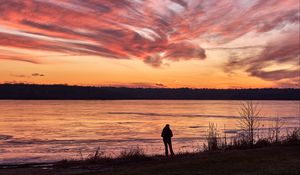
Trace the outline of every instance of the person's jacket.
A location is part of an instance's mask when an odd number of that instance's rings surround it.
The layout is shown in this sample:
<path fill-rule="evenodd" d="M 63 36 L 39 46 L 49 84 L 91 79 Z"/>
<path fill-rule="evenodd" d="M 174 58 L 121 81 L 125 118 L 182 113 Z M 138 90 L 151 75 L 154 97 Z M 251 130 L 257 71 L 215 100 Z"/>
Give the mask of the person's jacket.
<path fill-rule="evenodd" d="M 161 135 L 161 137 L 166 138 L 170 138 L 174 135 L 173 134 L 170 128 L 167 128 L 165 127 L 162 132 Z"/>

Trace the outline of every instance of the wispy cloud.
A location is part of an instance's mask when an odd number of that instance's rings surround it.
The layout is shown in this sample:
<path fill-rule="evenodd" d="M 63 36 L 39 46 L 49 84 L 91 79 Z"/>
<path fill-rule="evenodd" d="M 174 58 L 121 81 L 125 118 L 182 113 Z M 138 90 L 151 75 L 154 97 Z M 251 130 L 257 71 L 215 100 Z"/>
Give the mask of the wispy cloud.
<path fill-rule="evenodd" d="M 39 73 L 38 73 L 32 73 L 31 76 L 36 77 L 42 77 L 46 75 Z"/>
<path fill-rule="evenodd" d="M 275 39 L 270 41 L 259 53 L 260 54 L 247 57 L 243 56 L 234 56 L 229 60 L 225 66 L 225 71 L 230 72 L 237 70 L 244 70 L 251 76 L 259 77 L 259 78 L 270 81 L 277 81 L 278 86 L 285 86 L 282 84 L 286 83 L 295 87 L 299 87 L 300 83 L 299 81 L 300 73 L 300 66 L 299 62 L 300 58 L 300 34 L 298 29 L 291 29 L 280 35 Z M 274 68 L 274 65 L 283 65 L 276 68 Z M 285 66 L 288 65 L 288 67 Z"/>
<path fill-rule="evenodd" d="M 20 74 L 10 74 L 10 76 L 20 78 L 29 78 L 29 76 L 28 75 Z"/>
<path fill-rule="evenodd" d="M 10 76 L 18 78 L 24 78 L 39 77 L 44 77 L 45 75 L 41 73 L 33 73 L 30 75 L 26 74 L 22 74 L 10 73 Z"/>
<path fill-rule="evenodd" d="M 166 88 L 167 86 L 162 83 L 155 83 L 139 82 L 135 82 L 133 83 L 113 83 L 102 85 L 100 86 L 108 87 L 112 87 L 110 86 L 117 87 L 121 87 L 138 88 Z"/>
<path fill-rule="evenodd" d="M 120 1 L 100 0 L 81 1 L 77 0 L 12 0 L 8 1 L 0 1 L 0 46 L 5 46 L 35 50 L 43 50 L 71 54 L 79 54 L 97 55 L 109 58 L 124 59 L 139 59 L 155 67 L 159 67 L 166 61 L 177 61 L 193 59 L 201 60 L 206 58 L 205 50 L 201 47 L 201 43 L 193 41 L 199 39 L 216 43 L 227 43 L 240 37 L 250 32 L 263 33 L 294 23 L 298 23 L 299 9 L 297 0 L 255 0 L 251 1 L 217 0 L 204 1 L 194 0 L 165 0 L 161 1 L 143 0 L 124 0 Z M 257 60 L 275 59 L 279 62 L 289 56 L 270 52 L 266 50 Z M 19 56 L 0 55 L 0 59 L 19 60 L 34 63 L 39 63 L 35 59 Z M 248 70 L 255 76 L 254 71 Z M 274 54 L 278 56 L 272 58 Z"/>

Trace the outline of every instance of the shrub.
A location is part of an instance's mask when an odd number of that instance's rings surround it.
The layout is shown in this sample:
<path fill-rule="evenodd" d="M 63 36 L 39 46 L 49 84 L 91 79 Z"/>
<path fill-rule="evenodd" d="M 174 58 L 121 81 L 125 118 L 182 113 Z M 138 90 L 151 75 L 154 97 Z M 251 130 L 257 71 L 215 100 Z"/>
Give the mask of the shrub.
<path fill-rule="evenodd" d="M 209 123 L 208 132 L 208 134 L 206 138 L 207 142 L 207 146 L 205 145 L 204 144 L 204 149 L 210 151 L 214 151 L 219 149 L 219 144 L 220 144 L 219 140 L 218 135 L 217 125 L 213 123 Z"/>
<path fill-rule="evenodd" d="M 122 151 L 121 152 L 118 158 L 117 159 L 133 161 L 141 160 L 145 160 L 149 158 L 144 152 L 144 150 L 138 146 L 134 146 L 136 147 L 131 147 L 130 149 L 126 149 Z"/>
<path fill-rule="evenodd" d="M 287 145 L 300 145 L 300 128 L 294 128 L 292 131 L 292 132 L 287 131 L 287 133 L 286 140 L 285 138 L 282 142 L 282 144 Z"/>

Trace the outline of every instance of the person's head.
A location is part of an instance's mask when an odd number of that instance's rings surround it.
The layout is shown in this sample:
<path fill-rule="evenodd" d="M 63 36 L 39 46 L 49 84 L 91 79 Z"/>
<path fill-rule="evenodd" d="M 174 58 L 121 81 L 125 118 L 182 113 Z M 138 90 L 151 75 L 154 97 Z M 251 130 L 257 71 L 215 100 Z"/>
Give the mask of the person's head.
<path fill-rule="evenodd" d="M 170 125 L 168 124 L 166 124 L 165 128 L 170 128 Z"/>

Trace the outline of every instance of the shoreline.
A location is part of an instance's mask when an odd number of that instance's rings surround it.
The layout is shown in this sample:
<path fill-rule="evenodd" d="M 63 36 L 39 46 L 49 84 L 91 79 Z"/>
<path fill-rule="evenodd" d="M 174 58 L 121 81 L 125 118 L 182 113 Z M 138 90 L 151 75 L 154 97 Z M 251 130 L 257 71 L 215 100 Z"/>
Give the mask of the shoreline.
<path fill-rule="evenodd" d="M 210 152 L 188 153 L 178 154 L 173 157 L 166 157 L 161 155 L 142 157 L 134 159 L 121 159 L 101 160 L 89 161 L 83 160 L 63 161 L 52 163 L 35 163 L 19 165 L 0 165 L 0 174 L 12 175 L 25 174 L 46 174 L 44 175 L 79 174 L 86 175 L 93 174 L 146 174 L 164 174 L 163 170 L 176 173 L 177 175 L 180 171 L 183 174 L 196 174 L 195 170 L 201 171 L 204 173 L 220 174 L 221 170 L 226 174 L 232 171 L 232 167 L 238 173 L 254 172 L 260 174 L 264 173 L 271 174 L 279 174 L 284 172 L 287 174 L 296 174 L 300 173 L 300 168 L 297 163 L 300 163 L 300 145 L 281 145 L 279 146 L 273 146 L 249 149 L 238 149 Z"/>
<path fill-rule="evenodd" d="M 0 91 L 5 92 L 5 93 L 0 94 L 0 99 L 4 99 L 37 100 L 296 100 L 296 101 L 300 100 L 300 88 L 256 88 L 234 89 L 225 89 L 203 88 L 188 88 L 184 87 L 180 88 L 139 88 L 117 87 L 106 87 L 84 86 L 43 84 L 0 84 Z"/>

